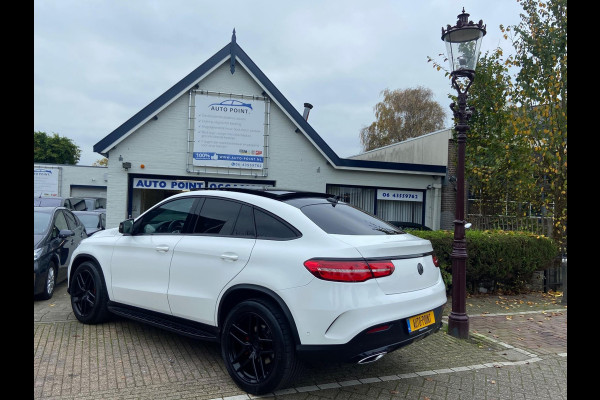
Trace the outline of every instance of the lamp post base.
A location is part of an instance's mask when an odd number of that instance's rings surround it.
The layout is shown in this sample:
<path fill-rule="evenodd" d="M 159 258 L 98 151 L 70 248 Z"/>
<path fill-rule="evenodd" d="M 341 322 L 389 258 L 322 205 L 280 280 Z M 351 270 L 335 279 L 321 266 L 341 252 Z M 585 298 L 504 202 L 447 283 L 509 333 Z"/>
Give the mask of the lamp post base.
<path fill-rule="evenodd" d="M 469 319 L 466 313 L 459 313 L 451 312 L 448 318 L 448 334 L 454 337 L 462 339 L 468 339 L 469 335 Z"/>

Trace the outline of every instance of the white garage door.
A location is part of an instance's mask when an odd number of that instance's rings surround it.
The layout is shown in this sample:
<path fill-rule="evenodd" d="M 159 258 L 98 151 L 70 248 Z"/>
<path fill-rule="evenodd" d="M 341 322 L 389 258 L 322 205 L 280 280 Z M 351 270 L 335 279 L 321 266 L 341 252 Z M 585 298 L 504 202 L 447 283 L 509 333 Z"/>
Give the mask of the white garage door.
<path fill-rule="evenodd" d="M 107 190 L 106 187 L 83 187 L 71 186 L 71 192 L 70 196 L 75 197 L 106 197 Z"/>

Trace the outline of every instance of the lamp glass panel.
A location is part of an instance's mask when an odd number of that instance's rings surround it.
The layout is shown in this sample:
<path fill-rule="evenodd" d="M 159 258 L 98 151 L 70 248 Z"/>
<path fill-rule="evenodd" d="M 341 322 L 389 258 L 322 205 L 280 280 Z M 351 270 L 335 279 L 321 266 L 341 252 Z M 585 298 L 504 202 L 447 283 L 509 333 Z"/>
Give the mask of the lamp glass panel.
<path fill-rule="evenodd" d="M 446 45 L 451 71 L 465 70 L 475 70 L 480 50 L 481 40 L 484 34 L 482 30 L 475 28 L 465 28 L 447 33 L 443 38 Z"/>

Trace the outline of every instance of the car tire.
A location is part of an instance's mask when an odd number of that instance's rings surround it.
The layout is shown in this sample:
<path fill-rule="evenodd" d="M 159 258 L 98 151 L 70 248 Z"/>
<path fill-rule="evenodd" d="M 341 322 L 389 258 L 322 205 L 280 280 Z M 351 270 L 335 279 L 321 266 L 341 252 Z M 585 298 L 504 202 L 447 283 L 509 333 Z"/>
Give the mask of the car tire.
<path fill-rule="evenodd" d="M 265 394 L 286 386 L 295 376 L 299 368 L 299 362 L 296 357 L 293 337 L 287 321 L 279 308 L 269 301 L 258 299 L 252 299 L 241 302 L 232 309 L 226 317 L 221 335 L 221 353 L 230 376 L 239 387 L 250 394 L 258 395 Z"/>
<path fill-rule="evenodd" d="M 106 321 L 109 316 L 109 312 L 107 308 L 108 296 L 105 283 L 97 265 L 91 262 L 87 261 L 81 264 L 73 273 L 70 282 L 71 305 L 75 316 L 80 322 L 87 324 L 97 324 Z"/>
<path fill-rule="evenodd" d="M 56 285 L 57 275 L 57 268 L 55 262 L 50 262 L 48 269 L 45 276 L 43 292 L 39 294 L 38 298 L 42 300 L 47 300 L 52 298 Z"/>

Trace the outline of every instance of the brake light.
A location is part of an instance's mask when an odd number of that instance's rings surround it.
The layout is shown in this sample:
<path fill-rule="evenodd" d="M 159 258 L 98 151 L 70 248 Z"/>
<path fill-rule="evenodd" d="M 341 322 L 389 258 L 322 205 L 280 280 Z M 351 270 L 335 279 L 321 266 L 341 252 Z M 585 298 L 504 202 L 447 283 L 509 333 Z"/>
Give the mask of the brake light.
<path fill-rule="evenodd" d="M 434 255 L 432 255 L 433 262 L 435 266 L 439 268 L 439 262 L 438 258 Z"/>
<path fill-rule="evenodd" d="M 391 275 L 395 268 L 392 262 L 387 260 L 385 261 L 367 261 L 375 278 Z"/>
<path fill-rule="evenodd" d="M 305 261 L 304 265 L 315 277 L 325 280 L 343 282 L 363 282 L 369 279 L 387 276 L 392 274 L 394 270 L 394 266 L 392 262 L 387 260 L 386 261 L 348 260 L 325 260 L 314 259 Z"/>

